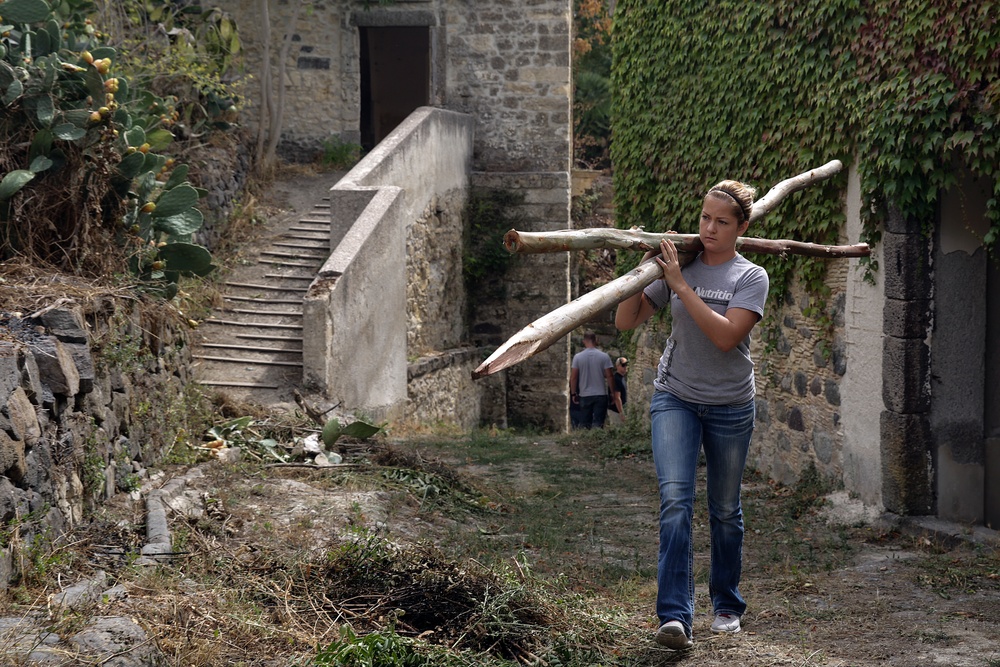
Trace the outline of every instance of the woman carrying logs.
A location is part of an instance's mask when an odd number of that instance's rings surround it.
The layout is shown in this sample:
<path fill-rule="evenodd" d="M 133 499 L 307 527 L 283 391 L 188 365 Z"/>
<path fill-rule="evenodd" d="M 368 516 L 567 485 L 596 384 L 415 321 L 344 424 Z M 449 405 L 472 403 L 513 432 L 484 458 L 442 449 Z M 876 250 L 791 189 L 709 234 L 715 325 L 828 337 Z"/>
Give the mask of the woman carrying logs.
<path fill-rule="evenodd" d="M 694 606 L 692 523 L 699 451 L 704 446 L 711 543 L 710 592 L 714 615 L 711 631 L 737 633 L 746 604 L 739 590 L 744 529 L 740 496 L 741 482 L 754 424 L 754 365 L 750 356 L 750 331 L 762 317 L 770 283 L 766 271 L 736 252 L 737 238 L 746 232 L 756 190 L 740 182 L 726 180 L 713 187 L 704 198 L 698 234 L 705 249 L 682 268 L 675 245 L 669 240 L 661 241 L 659 249 L 647 252 L 642 261 L 656 260 L 664 275 L 639 293 L 621 302 L 616 311 L 616 328 L 629 330 L 646 321 L 656 310 L 671 304 L 672 333 L 660 358 L 650 407 L 653 454 L 660 494 L 657 614 L 660 625 L 655 639 L 658 644 L 677 650 L 691 647 Z"/>

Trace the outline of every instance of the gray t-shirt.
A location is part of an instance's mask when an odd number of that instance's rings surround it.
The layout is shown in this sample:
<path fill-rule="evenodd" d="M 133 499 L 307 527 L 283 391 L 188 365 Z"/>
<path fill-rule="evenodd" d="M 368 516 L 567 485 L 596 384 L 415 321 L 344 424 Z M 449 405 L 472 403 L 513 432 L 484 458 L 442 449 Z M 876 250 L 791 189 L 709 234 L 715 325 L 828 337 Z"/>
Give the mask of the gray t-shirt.
<path fill-rule="evenodd" d="M 578 370 L 578 392 L 581 397 L 607 395 L 609 390 L 606 379 L 605 370 L 613 367 L 610 356 L 598 348 L 590 347 L 581 351 L 574 356 L 571 367 Z"/>
<path fill-rule="evenodd" d="M 751 339 L 749 334 L 731 351 L 723 352 L 710 341 L 690 315 L 681 301 L 671 291 L 664 280 L 660 279 L 645 288 L 644 292 L 658 309 L 670 302 L 672 318 L 672 331 L 658 365 L 654 388 L 660 391 L 668 391 L 685 401 L 709 405 L 738 405 L 753 399 L 755 394 L 754 367 L 749 348 Z M 765 270 L 738 254 L 735 258 L 721 265 L 710 266 L 702 263 L 701 255 L 681 270 L 685 280 L 711 309 L 721 314 L 734 307 L 746 309 L 762 317 L 770 281 Z"/>

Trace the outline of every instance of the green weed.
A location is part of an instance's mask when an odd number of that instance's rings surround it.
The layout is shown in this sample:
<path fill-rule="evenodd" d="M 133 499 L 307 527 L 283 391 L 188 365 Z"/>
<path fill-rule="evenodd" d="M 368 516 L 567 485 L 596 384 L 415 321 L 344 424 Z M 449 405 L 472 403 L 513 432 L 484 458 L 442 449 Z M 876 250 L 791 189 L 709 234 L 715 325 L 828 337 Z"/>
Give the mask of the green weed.
<path fill-rule="evenodd" d="M 322 142 L 323 149 L 319 159 L 320 164 L 324 167 L 339 171 L 348 170 L 358 162 L 362 153 L 362 147 L 356 143 L 345 142 L 338 137 L 332 137 Z"/>
<path fill-rule="evenodd" d="M 360 637 L 348 626 L 342 626 L 341 631 L 341 638 L 321 649 L 309 664 L 318 667 L 324 666 L 353 667 L 417 667 L 441 663 L 431 662 L 429 657 L 416 652 L 414 640 L 401 637 L 391 628 L 383 631 L 377 631 Z"/>

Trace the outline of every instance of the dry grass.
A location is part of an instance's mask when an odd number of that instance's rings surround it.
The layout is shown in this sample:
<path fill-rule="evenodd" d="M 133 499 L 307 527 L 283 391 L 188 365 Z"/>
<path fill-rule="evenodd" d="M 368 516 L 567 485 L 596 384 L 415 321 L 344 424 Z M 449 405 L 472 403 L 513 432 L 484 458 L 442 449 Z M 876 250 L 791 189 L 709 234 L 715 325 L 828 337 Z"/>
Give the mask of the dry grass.
<path fill-rule="evenodd" d="M 116 299 L 126 303 L 138 301 L 140 297 L 135 293 L 135 283 L 106 277 L 88 278 L 61 272 L 54 267 L 41 262 L 19 257 L 3 262 L 0 278 L 0 312 L 19 313 L 25 318 L 55 304 L 73 301 L 80 303 L 102 299 Z"/>
<path fill-rule="evenodd" d="M 58 585 L 98 567 L 119 573 L 131 596 L 98 611 L 138 618 L 174 666 L 305 664 L 311 657 L 382 648 L 383 663 L 329 662 L 324 664 L 557 665 L 822 665 L 833 667 L 915 664 L 933 655 L 970 667 L 990 664 L 1000 593 L 1000 557 L 994 550 L 942 543 L 877 526 L 830 526 L 821 519 L 825 486 L 814 476 L 789 489 L 749 473 L 745 495 L 748 529 L 744 590 L 750 604 L 743 633 L 735 637 L 710 635 L 707 584 L 707 528 L 701 496 L 696 514 L 696 643 L 693 651 L 678 655 L 652 645 L 655 566 L 655 483 L 648 458 L 613 441 L 621 435 L 523 436 L 488 430 L 457 439 L 437 437 L 350 446 L 345 469 L 270 468 L 256 464 L 210 465 L 191 490 L 204 512 L 171 519 L 176 559 L 158 568 L 130 566 L 128 552 L 142 542 L 141 508 L 110 504 L 47 564 L 46 575 L 8 593 L 5 602 L 28 610 Z M 389 661 L 388 643 L 414 659 Z M 293 432 L 293 424 L 274 424 L 271 433 Z M 872 641 L 858 642 L 859 626 Z M 101 545 L 122 545 L 114 554 Z"/>

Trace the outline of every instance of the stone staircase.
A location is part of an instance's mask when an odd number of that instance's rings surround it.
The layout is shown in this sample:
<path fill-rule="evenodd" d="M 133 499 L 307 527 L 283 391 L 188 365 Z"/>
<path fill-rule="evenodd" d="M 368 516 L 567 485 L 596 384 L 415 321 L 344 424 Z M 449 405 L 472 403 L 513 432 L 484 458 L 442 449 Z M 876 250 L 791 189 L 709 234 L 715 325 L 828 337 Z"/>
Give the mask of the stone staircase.
<path fill-rule="evenodd" d="M 312 206 L 305 215 L 288 217 L 274 225 L 273 233 L 263 240 L 256 252 L 250 252 L 244 264 L 231 271 L 224 284 L 223 303 L 202 325 L 194 356 L 196 363 L 195 375 L 201 385 L 226 393 L 232 399 L 264 405 L 292 404 L 294 390 L 302 381 L 303 298 L 310 284 L 331 252 L 331 226 L 329 196 Z M 345 229 L 332 239 L 335 244 L 344 233 Z"/>

